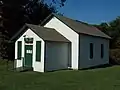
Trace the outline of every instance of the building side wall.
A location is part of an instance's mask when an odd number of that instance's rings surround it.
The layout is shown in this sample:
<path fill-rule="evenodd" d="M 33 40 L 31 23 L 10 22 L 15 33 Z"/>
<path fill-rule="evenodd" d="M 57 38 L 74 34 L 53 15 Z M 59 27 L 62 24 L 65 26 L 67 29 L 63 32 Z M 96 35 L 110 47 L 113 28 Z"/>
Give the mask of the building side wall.
<path fill-rule="evenodd" d="M 86 68 L 95 66 L 103 64 L 105 64 L 109 63 L 109 40 L 107 39 L 102 38 L 98 37 L 95 37 L 87 35 L 80 35 L 80 54 L 79 52 L 80 57 L 79 66 L 80 64 L 79 68 Z M 90 59 L 90 43 L 93 43 L 93 59 Z M 104 56 L 105 57 L 101 58 L 101 44 L 105 45 L 104 46 Z"/>

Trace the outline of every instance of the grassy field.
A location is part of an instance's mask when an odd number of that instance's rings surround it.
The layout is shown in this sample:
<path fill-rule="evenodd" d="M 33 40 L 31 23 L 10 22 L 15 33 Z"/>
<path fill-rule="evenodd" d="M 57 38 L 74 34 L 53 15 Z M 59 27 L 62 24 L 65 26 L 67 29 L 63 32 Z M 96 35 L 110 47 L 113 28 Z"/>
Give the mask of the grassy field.
<path fill-rule="evenodd" d="M 8 71 L 5 64 L 0 64 L 0 90 L 120 90 L 120 66 L 106 67 L 108 68 L 102 68 L 87 70 L 75 71 L 69 70 L 59 71 L 43 73 L 31 72 L 18 72 Z"/>

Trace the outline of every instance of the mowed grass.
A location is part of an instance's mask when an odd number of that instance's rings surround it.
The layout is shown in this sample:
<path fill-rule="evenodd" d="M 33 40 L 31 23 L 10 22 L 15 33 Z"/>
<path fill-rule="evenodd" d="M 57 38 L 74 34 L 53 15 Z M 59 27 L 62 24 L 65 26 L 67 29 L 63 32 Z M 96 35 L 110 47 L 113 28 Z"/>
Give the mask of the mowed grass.
<path fill-rule="evenodd" d="M 29 72 L 16 72 L 10 71 L 6 69 L 6 65 L 4 64 L 0 64 L 0 90 L 120 90 L 120 66 L 116 66 L 104 68 L 93 69 L 89 70 L 81 70 L 77 71 L 71 70 L 66 70 L 50 72 L 45 73 Z"/>

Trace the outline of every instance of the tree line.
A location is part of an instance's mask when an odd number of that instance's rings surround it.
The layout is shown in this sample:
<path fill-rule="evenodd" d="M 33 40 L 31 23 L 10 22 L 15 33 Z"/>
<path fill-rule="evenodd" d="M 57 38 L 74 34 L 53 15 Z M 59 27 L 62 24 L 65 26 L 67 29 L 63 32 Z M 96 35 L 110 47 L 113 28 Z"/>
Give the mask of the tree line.
<path fill-rule="evenodd" d="M 118 17 L 110 22 L 104 22 L 98 25 L 93 25 L 95 26 L 105 33 L 111 37 L 110 44 L 110 48 L 113 49 L 120 49 L 120 16 L 118 16 Z"/>

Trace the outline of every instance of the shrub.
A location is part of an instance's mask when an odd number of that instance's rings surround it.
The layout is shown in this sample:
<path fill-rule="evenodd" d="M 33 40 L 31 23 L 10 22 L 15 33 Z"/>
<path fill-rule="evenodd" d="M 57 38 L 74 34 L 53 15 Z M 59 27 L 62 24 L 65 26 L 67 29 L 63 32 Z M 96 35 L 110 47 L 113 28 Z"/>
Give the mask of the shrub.
<path fill-rule="evenodd" d="M 115 64 L 120 65 L 120 49 L 111 49 L 110 52 L 110 64 Z"/>

